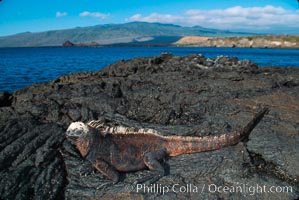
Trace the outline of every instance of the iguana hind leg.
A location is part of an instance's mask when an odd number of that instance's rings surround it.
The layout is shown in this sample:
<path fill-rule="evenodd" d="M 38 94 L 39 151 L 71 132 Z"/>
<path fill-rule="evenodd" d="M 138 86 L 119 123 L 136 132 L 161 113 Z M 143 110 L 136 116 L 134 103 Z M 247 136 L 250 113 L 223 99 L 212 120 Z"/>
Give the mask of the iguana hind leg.
<path fill-rule="evenodd" d="M 150 172 L 150 174 L 146 175 L 146 176 L 139 179 L 137 179 L 136 183 L 142 183 L 148 181 L 151 183 L 153 183 L 160 179 L 160 178 L 164 176 L 165 172 L 165 170 L 164 168 L 159 161 L 159 160 L 163 159 L 166 155 L 166 151 L 162 150 L 157 152 L 152 152 L 146 153 L 144 157 L 144 161 L 145 165 L 149 168 Z"/>
<path fill-rule="evenodd" d="M 96 163 L 94 165 L 95 168 L 101 173 L 105 176 L 112 180 L 116 183 L 117 181 L 118 183 L 119 177 L 119 173 L 111 166 L 106 162 L 102 160 L 96 160 Z"/>

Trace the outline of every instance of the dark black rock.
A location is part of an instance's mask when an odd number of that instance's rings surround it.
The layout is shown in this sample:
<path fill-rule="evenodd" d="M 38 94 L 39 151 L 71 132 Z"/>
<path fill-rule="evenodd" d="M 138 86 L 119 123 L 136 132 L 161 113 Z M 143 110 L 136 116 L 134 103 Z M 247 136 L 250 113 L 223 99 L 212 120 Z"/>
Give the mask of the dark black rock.
<path fill-rule="evenodd" d="M 64 138 L 63 134 L 64 130 L 55 124 L 43 124 L 33 119 L 27 118 L 20 118 L 16 119 L 11 119 L 5 122 L 1 121 L 0 126 L 1 133 L 0 138 L 0 194 L 3 199 L 27 199 L 31 198 L 38 199 L 55 199 L 64 197 L 64 190 L 66 182 L 65 178 L 66 174 L 64 166 L 64 162 L 59 152 L 59 148 L 61 145 Z"/>
<path fill-rule="evenodd" d="M 7 107 L 11 105 L 13 99 L 11 94 L 7 92 L 4 92 L 0 93 L 0 107 Z"/>
<path fill-rule="evenodd" d="M 160 56 L 148 58 L 137 58 L 133 60 L 117 62 L 98 72 L 80 73 L 61 77 L 51 83 L 35 85 L 11 94 L 3 94 L 1 102 L 5 102 L 5 107 L 0 107 L 0 199 L 149 199 L 161 198 L 166 199 L 276 199 L 295 199 L 299 197 L 299 158 L 297 154 L 299 145 L 299 106 L 299 68 L 261 68 L 249 61 L 241 61 L 236 58 L 220 57 L 208 60 L 204 56 L 195 54 L 183 57 L 174 56 L 166 53 Z M 169 192 L 165 194 L 145 192 L 128 191 L 132 184 L 144 171 L 122 174 L 120 182 L 114 185 L 100 174 L 89 170 L 90 164 L 82 159 L 74 147 L 64 140 L 64 133 L 68 125 L 73 121 L 87 121 L 95 119 L 104 119 L 108 122 L 130 126 L 154 128 L 164 135 L 198 136 L 213 135 L 239 129 L 246 124 L 259 109 L 266 105 L 270 107 L 270 112 L 253 131 L 248 142 L 220 150 L 170 158 L 165 164 L 168 174 L 156 183 L 164 186 L 193 184 L 200 188 L 204 185 L 213 184 L 220 186 L 237 186 L 241 185 L 273 187 L 292 186 L 292 192 L 250 194 L 246 193 L 211 193 L 207 189 L 194 193 L 181 193 Z"/>

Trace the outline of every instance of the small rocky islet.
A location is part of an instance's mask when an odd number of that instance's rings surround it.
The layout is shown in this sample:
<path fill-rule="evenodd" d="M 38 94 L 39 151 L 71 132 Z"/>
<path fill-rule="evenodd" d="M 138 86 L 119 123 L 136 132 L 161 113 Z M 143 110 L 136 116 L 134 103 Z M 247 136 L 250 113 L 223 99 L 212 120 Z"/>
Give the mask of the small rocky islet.
<path fill-rule="evenodd" d="M 182 199 L 271 199 L 279 197 L 281 199 L 295 199 L 299 197 L 299 144 L 299 68 L 261 67 L 250 61 L 221 56 L 211 59 L 206 58 L 202 55 L 197 54 L 180 57 L 165 53 L 155 57 L 145 57 L 120 61 L 111 65 L 100 71 L 67 75 L 47 83 L 33 85 L 10 94 L 6 92 L 0 94 L 0 199 L 152 199 L 156 198 L 171 199 L 175 198 Z M 248 142 L 215 151 L 184 155 L 171 158 L 164 163 L 167 174 L 155 184 L 163 186 L 170 186 L 177 184 L 182 187 L 192 186 L 185 192 L 170 191 L 166 193 L 130 190 L 133 182 L 147 171 L 122 174 L 121 181 L 114 185 L 99 173 L 85 173 L 91 166 L 79 156 L 78 152 L 64 139 L 66 129 L 71 122 L 76 121 L 87 122 L 94 119 L 101 119 L 128 126 L 153 128 L 163 135 L 200 136 L 215 135 L 239 129 L 246 124 L 259 109 L 267 105 L 271 110 L 252 132 Z M 248 190 L 243 192 L 210 192 L 208 185 L 226 186 L 231 187 L 240 186 Z M 250 192 L 248 188 L 259 185 L 268 189 L 272 186 L 276 188 L 291 187 L 293 191 L 285 192 Z"/>

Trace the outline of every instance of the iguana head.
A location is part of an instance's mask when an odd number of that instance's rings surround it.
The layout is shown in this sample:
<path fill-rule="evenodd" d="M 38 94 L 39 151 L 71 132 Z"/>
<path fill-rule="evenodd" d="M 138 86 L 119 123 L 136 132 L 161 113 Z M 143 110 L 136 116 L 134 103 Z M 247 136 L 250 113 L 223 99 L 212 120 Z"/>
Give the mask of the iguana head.
<path fill-rule="evenodd" d="M 70 124 L 66 132 L 66 137 L 71 143 L 75 144 L 77 148 L 80 152 L 83 157 L 87 154 L 89 147 L 89 143 L 90 143 L 89 139 L 88 135 L 89 136 L 91 130 L 90 129 L 87 125 L 82 122 L 74 122 Z"/>
<path fill-rule="evenodd" d="M 89 131 L 89 127 L 82 122 L 72 122 L 69 126 L 66 132 L 66 136 L 72 138 L 78 138 L 84 136 L 88 134 L 90 130 Z"/>

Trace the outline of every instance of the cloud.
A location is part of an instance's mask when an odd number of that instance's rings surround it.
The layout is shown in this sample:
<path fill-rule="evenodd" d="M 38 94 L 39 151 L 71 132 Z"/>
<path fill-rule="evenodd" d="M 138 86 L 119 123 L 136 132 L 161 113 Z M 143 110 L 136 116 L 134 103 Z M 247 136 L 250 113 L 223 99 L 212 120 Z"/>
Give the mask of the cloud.
<path fill-rule="evenodd" d="M 137 21 L 154 22 L 173 23 L 179 22 L 183 20 L 183 18 L 182 17 L 169 14 L 163 14 L 153 13 L 148 16 L 143 17 L 141 14 L 136 14 L 132 16 L 131 17 L 126 19 L 126 21 Z"/>
<path fill-rule="evenodd" d="M 86 11 L 82 12 L 78 15 L 81 17 L 92 17 L 96 18 L 105 19 L 109 17 L 109 14 L 106 14 L 98 12 L 91 12 Z"/>
<path fill-rule="evenodd" d="M 63 12 L 57 11 L 56 13 L 56 17 L 62 17 L 67 16 L 68 13 L 67 12 Z"/>
<path fill-rule="evenodd" d="M 247 7 L 237 6 L 225 9 L 218 9 L 208 10 L 194 9 L 188 10 L 182 13 L 177 15 L 165 14 L 153 13 L 147 16 L 143 16 L 140 14 L 136 14 L 125 20 L 128 21 L 141 21 L 150 22 L 173 23 L 189 26 L 199 25 L 210 28 L 226 29 L 235 30 L 253 30 L 251 31 L 259 30 L 263 31 L 296 28 L 299 30 L 299 10 L 295 11 L 286 10 L 281 7 L 276 7 L 269 5 L 262 7 Z"/>

